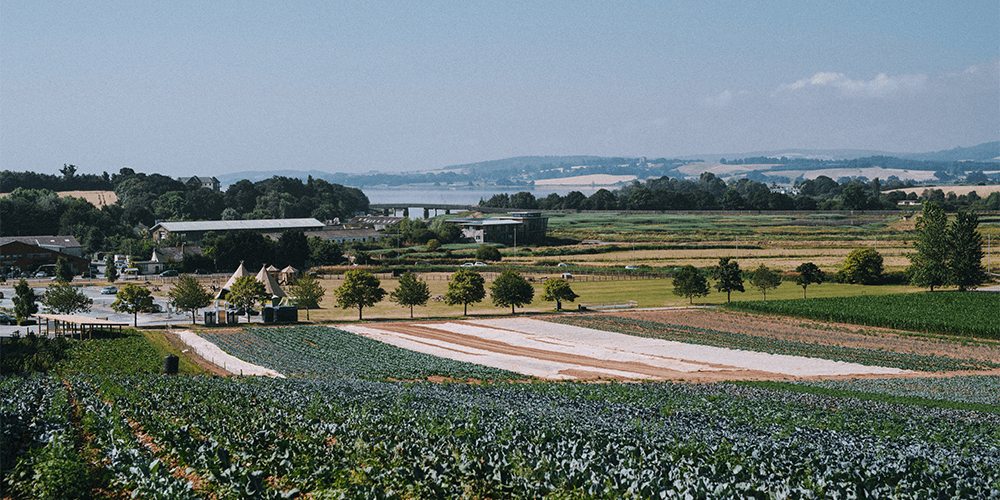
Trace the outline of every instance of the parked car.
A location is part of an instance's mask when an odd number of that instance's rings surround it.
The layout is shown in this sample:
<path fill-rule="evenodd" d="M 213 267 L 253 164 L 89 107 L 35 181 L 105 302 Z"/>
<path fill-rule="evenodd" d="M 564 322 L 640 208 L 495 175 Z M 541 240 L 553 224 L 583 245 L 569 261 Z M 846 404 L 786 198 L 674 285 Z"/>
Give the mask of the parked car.
<path fill-rule="evenodd" d="M 147 313 L 158 313 L 162 312 L 162 307 L 158 304 L 153 303 L 150 307 L 149 307 L 142 311 L 142 312 Z"/>
<path fill-rule="evenodd" d="M 194 271 L 194 274 L 199 275 L 207 275 L 211 274 L 208 270 L 201 268 L 199 268 Z"/>
<path fill-rule="evenodd" d="M 460 267 L 473 267 L 475 264 L 471 262 L 462 263 Z"/>
<path fill-rule="evenodd" d="M 14 318 L 6 314 L 0 313 L 0 324 L 5 325 L 16 325 L 18 321 Z"/>
<path fill-rule="evenodd" d="M 488 265 L 483 262 L 475 262 L 474 266 L 479 267 L 484 267 Z"/>
<path fill-rule="evenodd" d="M 229 308 L 228 311 L 234 313 L 239 316 L 246 316 L 246 311 L 242 308 Z M 260 312 L 253 309 L 249 309 L 250 316 L 256 316 L 260 314 Z"/>
<path fill-rule="evenodd" d="M 563 262 L 557 264 L 557 267 L 568 267 L 568 264 Z"/>
<path fill-rule="evenodd" d="M 180 273 L 176 270 L 165 270 L 158 275 L 161 277 L 177 277 Z"/>
<path fill-rule="evenodd" d="M 633 265 L 626 265 L 625 268 L 626 269 L 632 270 L 637 269 L 637 266 Z"/>
<path fill-rule="evenodd" d="M 118 293 L 118 289 L 114 286 L 107 286 L 102 289 L 101 293 L 103 294 L 107 294 L 114 295 Z"/>

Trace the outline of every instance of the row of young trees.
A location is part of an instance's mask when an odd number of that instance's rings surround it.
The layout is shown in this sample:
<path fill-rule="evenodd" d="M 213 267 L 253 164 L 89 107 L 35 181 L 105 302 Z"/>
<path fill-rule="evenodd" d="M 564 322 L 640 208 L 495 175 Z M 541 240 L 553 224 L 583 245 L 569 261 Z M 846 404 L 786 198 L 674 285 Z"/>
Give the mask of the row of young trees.
<path fill-rule="evenodd" d="M 357 308 L 359 320 L 363 318 L 363 310 L 380 302 L 388 295 L 395 304 L 410 308 L 411 318 L 414 306 L 425 306 L 430 299 L 428 284 L 409 271 L 403 274 L 396 289 L 387 293 L 381 286 L 381 281 L 369 272 L 362 270 L 350 270 L 345 275 L 343 284 L 334 291 L 338 306 L 344 309 Z M 500 307 L 511 307 L 511 313 L 515 314 L 515 307 L 522 307 L 531 303 L 534 298 L 534 288 L 518 271 L 506 269 L 498 276 L 488 288 L 493 305 Z M 452 275 L 443 301 L 448 305 L 463 305 L 463 315 L 467 315 L 468 306 L 482 301 L 486 296 L 485 280 L 481 274 L 472 270 L 462 269 Z M 560 278 L 550 278 L 544 284 L 541 299 L 545 301 L 555 301 L 558 309 L 563 301 L 573 302 L 579 296 L 572 291 L 568 282 Z"/>
<path fill-rule="evenodd" d="M 709 278 L 716 280 L 714 287 L 717 291 L 727 293 L 727 302 L 731 301 L 731 292 L 745 292 L 744 275 L 736 261 L 729 257 L 722 257 L 717 265 L 712 267 L 707 277 L 703 272 L 691 265 L 682 266 L 674 275 L 673 294 L 688 298 L 693 305 L 693 298 L 707 296 L 710 292 Z M 768 290 L 774 289 L 781 285 L 782 281 L 780 272 L 770 269 L 763 264 L 748 274 L 750 286 L 762 292 L 764 301 Z M 806 262 L 797 267 L 796 283 L 803 288 L 803 298 L 805 298 L 808 285 L 823 283 L 827 278 L 826 273 L 812 262 Z"/>

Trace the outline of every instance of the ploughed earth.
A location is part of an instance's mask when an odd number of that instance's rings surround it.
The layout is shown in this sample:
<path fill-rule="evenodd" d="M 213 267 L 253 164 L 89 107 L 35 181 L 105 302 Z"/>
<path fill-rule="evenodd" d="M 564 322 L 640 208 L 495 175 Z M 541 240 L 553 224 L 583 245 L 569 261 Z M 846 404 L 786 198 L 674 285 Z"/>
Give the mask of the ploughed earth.
<path fill-rule="evenodd" d="M 700 382 L 727 380 L 760 380 L 940 376 L 944 375 L 797 356 L 779 355 L 646 338 L 556 323 L 525 317 L 409 323 L 372 323 L 360 325 L 341 325 L 337 327 L 404 348 L 443 357 L 500 368 L 545 379 L 582 380 L 677 380 Z M 666 310 L 601 313 L 650 321 L 829 345 L 982 360 L 997 360 L 1000 350 L 990 345 L 956 343 L 903 335 L 889 330 L 830 324 L 803 320 L 736 313 L 711 309 Z"/>

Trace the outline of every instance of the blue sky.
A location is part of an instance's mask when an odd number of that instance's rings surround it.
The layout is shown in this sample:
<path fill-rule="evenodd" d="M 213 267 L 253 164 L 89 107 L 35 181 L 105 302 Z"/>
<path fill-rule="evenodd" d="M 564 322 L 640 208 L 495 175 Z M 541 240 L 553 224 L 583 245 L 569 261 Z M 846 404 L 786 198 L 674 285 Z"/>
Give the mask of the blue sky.
<path fill-rule="evenodd" d="M 121 167 L 173 175 L 214 175 L 240 171 L 289 169 L 337 172 L 414 171 L 523 155 L 677 156 L 797 148 L 924 152 L 1000 140 L 1000 1 L 911 1 L 389 2 L 22 1 L 2 0 L 0 4 L 0 169 L 54 173 L 65 163 L 75 163 L 82 173 L 116 172 Z"/>

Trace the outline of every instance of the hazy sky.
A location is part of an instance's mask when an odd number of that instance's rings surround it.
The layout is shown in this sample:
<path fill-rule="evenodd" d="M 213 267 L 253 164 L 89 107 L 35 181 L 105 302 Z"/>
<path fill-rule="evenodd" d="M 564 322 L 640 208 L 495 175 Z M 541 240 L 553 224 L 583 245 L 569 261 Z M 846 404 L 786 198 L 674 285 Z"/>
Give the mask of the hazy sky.
<path fill-rule="evenodd" d="M 1000 140 L 1000 4 L 997 0 L 665 1 L 397 1 L 93 1 L 1 0 L 0 5 L 0 170 L 55 172 L 65 163 L 77 164 L 80 173 L 116 172 L 122 167 L 174 175 L 215 175 L 245 170 L 314 169 L 331 172 L 410 171 L 524 155 L 679 156 L 701 153 L 734 153 L 785 148 L 853 148 L 919 153 Z"/>

